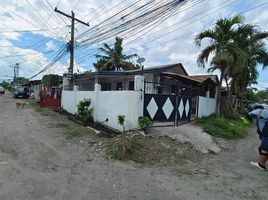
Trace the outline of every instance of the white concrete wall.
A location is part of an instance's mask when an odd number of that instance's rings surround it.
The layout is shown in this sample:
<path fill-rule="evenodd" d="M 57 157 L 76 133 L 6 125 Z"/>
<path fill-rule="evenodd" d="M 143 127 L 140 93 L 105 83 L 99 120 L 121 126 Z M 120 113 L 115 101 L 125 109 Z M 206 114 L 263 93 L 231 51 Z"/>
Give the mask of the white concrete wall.
<path fill-rule="evenodd" d="M 103 91 L 99 93 L 98 97 L 97 106 L 96 121 L 101 122 L 105 121 L 106 117 L 109 121 L 104 123 L 104 124 L 115 129 L 122 131 L 123 127 L 118 124 L 117 119 L 118 115 L 124 115 L 126 116 L 125 120 L 125 124 L 126 130 L 138 128 L 138 117 L 143 115 L 143 96 L 141 92 L 137 91 Z"/>
<path fill-rule="evenodd" d="M 125 126 L 126 130 L 138 128 L 138 117 L 143 115 L 143 99 L 144 97 L 142 89 L 138 87 L 135 87 L 135 91 L 123 91 L 125 90 L 117 91 L 101 91 L 100 85 L 96 83 L 95 87 L 95 91 L 77 91 L 77 87 L 74 88 L 74 91 L 62 91 L 62 95 L 61 104 L 62 108 L 68 112 L 74 114 L 77 112 L 77 105 L 79 101 L 85 98 L 90 98 L 92 103 L 92 107 L 94 110 L 94 120 L 97 122 L 103 122 L 103 124 L 115 129 L 122 131 L 123 127 L 119 125 L 117 119 L 119 115 L 125 115 Z M 144 81 L 141 77 L 138 81 Z M 104 121 L 108 118 L 108 122 Z"/>
<path fill-rule="evenodd" d="M 61 107 L 68 112 L 72 114 L 75 114 L 75 91 L 64 91 L 63 89 L 62 93 L 61 102 Z"/>
<path fill-rule="evenodd" d="M 64 91 L 63 89 L 62 94 L 61 105 L 63 109 L 72 114 L 76 114 L 77 110 L 77 106 L 79 102 L 85 98 L 90 98 L 92 103 L 92 106 L 94 109 L 95 105 L 95 92 L 93 91 L 75 91 L 77 90 L 71 91 Z"/>
<path fill-rule="evenodd" d="M 216 112 L 216 99 L 212 98 L 210 98 L 199 96 L 198 99 L 198 118 L 205 116 L 208 116 Z"/>

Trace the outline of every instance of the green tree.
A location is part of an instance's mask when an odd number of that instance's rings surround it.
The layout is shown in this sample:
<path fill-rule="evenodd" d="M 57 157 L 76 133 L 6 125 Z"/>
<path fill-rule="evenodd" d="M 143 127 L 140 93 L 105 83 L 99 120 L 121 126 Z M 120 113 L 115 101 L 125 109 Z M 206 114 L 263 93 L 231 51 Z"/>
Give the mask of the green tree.
<path fill-rule="evenodd" d="M 123 53 L 123 49 L 122 45 L 123 39 L 116 36 L 114 46 L 112 49 L 108 44 L 104 43 L 102 47 L 98 49 L 104 54 L 102 55 L 99 54 L 95 57 L 100 59 L 97 63 L 93 63 L 97 71 L 110 71 L 127 70 L 136 69 L 137 67 L 136 65 L 129 61 L 131 59 L 139 56 L 136 54 L 126 55 Z"/>
<path fill-rule="evenodd" d="M 12 88 L 12 84 L 5 81 L 4 81 L 1 83 L 2 87 L 3 87 L 7 90 L 11 90 Z"/>
<path fill-rule="evenodd" d="M 264 69 L 268 63 L 268 56 L 264 39 L 268 37 L 268 33 L 260 31 L 255 25 L 248 24 L 244 24 L 244 19 L 241 15 L 237 15 L 229 19 L 221 19 L 216 22 L 216 26 L 210 30 L 206 30 L 198 34 L 195 40 L 197 45 L 201 47 L 201 41 L 205 38 L 211 39 L 206 48 L 204 48 L 198 57 L 197 63 L 203 68 L 208 61 L 210 56 L 212 56 L 211 63 L 211 67 L 207 70 L 212 73 L 216 70 L 220 70 L 220 87 L 222 84 L 223 79 L 225 79 L 228 87 L 228 97 L 226 102 L 230 112 L 237 112 L 237 98 L 232 98 L 233 95 L 240 97 L 242 105 L 246 90 L 246 88 L 252 84 L 257 84 L 258 73 L 257 66 L 262 65 Z M 217 113 L 220 114 L 221 90 L 221 87 L 218 88 Z"/>
<path fill-rule="evenodd" d="M 246 63 L 243 63 L 243 65 L 235 65 L 231 66 L 232 70 L 231 71 L 230 76 L 232 80 L 232 85 L 233 91 L 235 95 L 240 97 L 242 106 L 243 102 L 247 88 L 251 86 L 251 84 L 257 84 L 257 79 L 259 75 L 257 68 L 260 64 L 265 69 L 268 63 L 268 53 L 266 49 L 266 44 L 264 40 L 268 37 L 268 32 L 263 32 L 258 29 L 255 25 L 247 24 L 243 24 L 237 28 L 237 29 L 234 33 L 234 41 L 239 48 L 243 50 L 247 54 L 246 59 Z M 236 111 L 236 107 L 233 106 L 232 110 Z"/>
<path fill-rule="evenodd" d="M 58 86 L 59 84 L 59 75 L 53 74 L 47 74 L 49 75 L 44 75 L 42 79 L 42 83 L 44 87 Z"/>
<path fill-rule="evenodd" d="M 30 81 L 26 78 L 24 77 L 17 77 L 11 82 L 13 86 L 15 83 L 17 85 L 21 85 L 26 84 Z"/>
<path fill-rule="evenodd" d="M 264 99 L 268 99 L 268 91 L 263 90 L 263 91 L 256 92 L 258 93 L 255 95 L 256 101 L 261 102 L 263 102 Z"/>
<path fill-rule="evenodd" d="M 256 102 L 257 100 L 256 95 L 257 89 L 255 88 L 250 88 L 252 87 L 248 88 L 245 90 L 245 96 L 246 100 L 250 101 L 251 102 Z"/>

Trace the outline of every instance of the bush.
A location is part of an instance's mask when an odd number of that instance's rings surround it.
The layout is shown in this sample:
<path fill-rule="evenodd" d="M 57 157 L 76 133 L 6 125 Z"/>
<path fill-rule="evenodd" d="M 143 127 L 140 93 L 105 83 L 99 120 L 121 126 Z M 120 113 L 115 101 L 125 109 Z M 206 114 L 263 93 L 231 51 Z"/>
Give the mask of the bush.
<path fill-rule="evenodd" d="M 118 115 L 117 121 L 118 119 L 118 124 L 121 126 L 123 126 L 123 132 L 125 132 L 125 116 L 123 115 Z"/>
<path fill-rule="evenodd" d="M 145 132 L 146 132 L 148 128 L 152 125 L 152 121 L 147 117 L 141 116 L 138 118 L 138 122 L 141 129 Z"/>
<path fill-rule="evenodd" d="M 232 139 L 239 138 L 243 137 L 246 133 L 246 126 L 241 119 L 233 116 L 229 116 L 229 118 L 225 117 L 207 116 L 209 117 L 203 117 L 197 120 L 197 123 L 202 127 L 204 131 L 213 136 L 221 137 L 227 139 Z"/>
<path fill-rule="evenodd" d="M 231 113 L 227 113 L 223 115 L 225 116 L 223 117 L 233 120 L 239 120 L 240 119 L 240 115 L 239 114 Z"/>
<path fill-rule="evenodd" d="M 93 120 L 93 108 L 90 108 L 91 102 L 91 100 L 89 99 L 84 99 L 78 102 L 80 103 L 77 105 L 78 111 L 77 110 L 77 115 L 80 120 L 85 123 L 92 122 Z"/>

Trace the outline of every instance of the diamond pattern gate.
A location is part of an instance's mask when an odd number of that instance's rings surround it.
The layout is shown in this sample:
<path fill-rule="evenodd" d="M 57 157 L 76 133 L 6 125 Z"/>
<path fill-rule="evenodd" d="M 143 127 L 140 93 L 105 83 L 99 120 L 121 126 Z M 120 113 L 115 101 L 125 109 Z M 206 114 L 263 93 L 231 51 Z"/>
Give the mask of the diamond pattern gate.
<path fill-rule="evenodd" d="M 191 99 L 191 97 L 187 97 L 175 95 L 152 94 L 145 94 L 144 103 L 144 116 L 149 117 L 153 122 L 153 126 L 173 126 L 184 123 L 190 121 Z"/>
<path fill-rule="evenodd" d="M 182 124 L 190 121 L 191 117 L 191 105 L 192 105 L 191 101 L 191 97 L 185 96 L 177 96 L 177 125 L 180 124 Z"/>
<path fill-rule="evenodd" d="M 175 113 L 176 101 L 176 96 L 174 95 L 151 94 L 145 94 L 144 103 L 144 116 L 148 117 L 153 121 L 155 126 L 170 125 L 175 125 L 176 111 Z"/>

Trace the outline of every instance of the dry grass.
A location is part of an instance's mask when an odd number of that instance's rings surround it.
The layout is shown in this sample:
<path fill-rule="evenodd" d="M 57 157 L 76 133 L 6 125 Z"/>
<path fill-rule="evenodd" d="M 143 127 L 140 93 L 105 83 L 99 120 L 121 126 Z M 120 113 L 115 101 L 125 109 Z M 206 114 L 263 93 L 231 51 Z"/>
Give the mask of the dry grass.
<path fill-rule="evenodd" d="M 156 138 L 146 137 L 139 135 L 133 136 L 124 134 L 110 140 L 108 145 L 108 149 L 107 156 L 109 159 L 120 160 L 125 161 L 130 160 L 148 165 L 158 165 L 162 166 L 169 165 L 176 165 L 184 162 L 189 159 L 195 158 L 198 159 L 199 153 L 192 150 L 189 146 L 184 144 L 180 144 L 168 138 L 159 138 L 161 139 Z"/>

